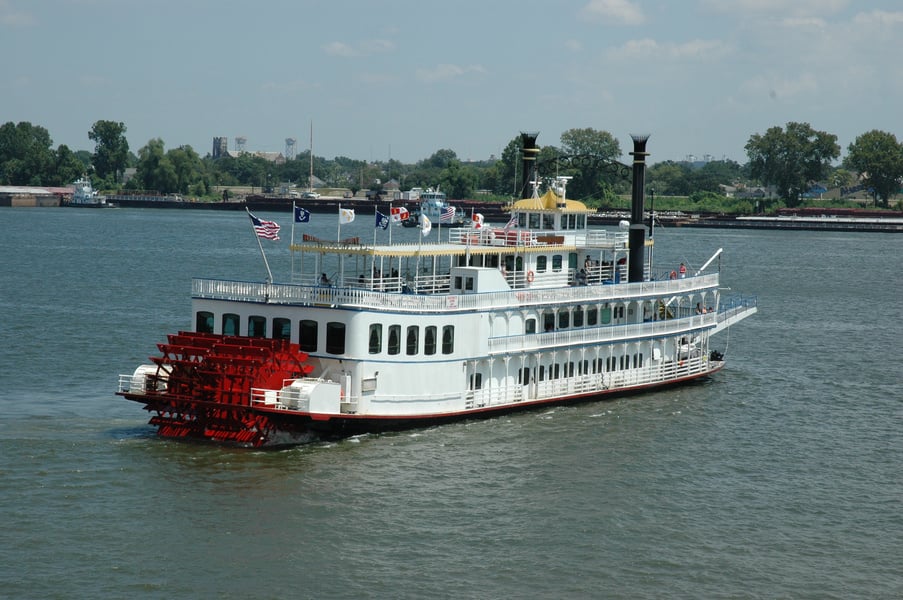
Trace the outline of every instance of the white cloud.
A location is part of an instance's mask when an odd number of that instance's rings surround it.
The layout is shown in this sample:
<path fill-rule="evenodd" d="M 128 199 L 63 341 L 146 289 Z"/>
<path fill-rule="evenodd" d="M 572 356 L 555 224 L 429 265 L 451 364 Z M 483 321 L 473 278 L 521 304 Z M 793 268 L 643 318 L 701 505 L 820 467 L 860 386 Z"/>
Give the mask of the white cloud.
<path fill-rule="evenodd" d="M 638 25 L 645 22 L 645 16 L 639 7 L 635 4 L 626 0 L 590 0 L 588 4 L 583 8 L 583 14 L 594 20 L 612 21 L 623 24 L 632 25 Z"/>
<path fill-rule="evenodd" d="M 676 61 L 719 58 L 731 52 L 730 47 L 720 40 L 692 40 L 682 43 L 661 43 L 648 38 L 638 40 L 630 40 L 619 48 L 612 49 L 608 53 L 609 58 L 621 60 L 647 58 L 651 59 Z"/>
<path fill-rule="evenodd" d="M 416 76 L 419 80 L 429 83 L 443 81 L 447 81 L 461 77 L 471 73 L 483 74 L 487 71 L 480 65 L 461 66 L 450 64 L 440 64 L 430 69 L 422 68 L 416 70 Z"/>
<path fill-rule="evenodd" d="M 831 14 L 837 13 L 848 6 L 850 0 L 795 0 L 791 2 L 784 0 L 703 0 L 703 6 L 711 10 L 734 15 L 741 18 L 745 15 L 759 15 L 780 18 L 784 16 L 807 16 Z"/>
<path fill-rule="evenodd" d="M 803 95 L 813 94 L 818 91 L 819 85 L 816 76 L 811 73 L 804 73 L 796 77 L 769 75 L 761 75 L 751 79 L 742 84 L 741 91 L 751 99 L 761 98 L 767 96 L 774 100 L 788 100 Z"/>
<path fill-rule="evenodd" d="M 352 46 L 343 42 L 336 41 L 326 44 L 322 48 L 325 53 L 333 56 L 346 57 L 355 57 L 366 56 L 379 53 L 389 52 L 395 49 L 395 43 L 389 40 L 375 39 L 377 40 L 366 40 L 362 41 L 355 46 Z"/>
<path fill-rule="evenodd" d="M 876 10 L 868 13 L 858 13 L 854 18 L 854 23 L 858 25 L 868 25 L 891 26 L 903 24 L 903 12 L 892 12 Z"/>

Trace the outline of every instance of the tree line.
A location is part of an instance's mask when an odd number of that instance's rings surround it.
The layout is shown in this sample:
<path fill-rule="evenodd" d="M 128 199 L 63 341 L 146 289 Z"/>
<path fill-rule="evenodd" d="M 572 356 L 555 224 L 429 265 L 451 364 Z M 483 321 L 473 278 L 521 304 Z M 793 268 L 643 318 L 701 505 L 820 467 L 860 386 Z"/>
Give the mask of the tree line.
<path fill-rule="evenodd" d="M 151 139 L 134 154 L 128 146 L 125 123 L 99 120 L 87 131 L 95 152 L 70 150 L 65 144 L 54 149 L 51 136 L 45 128 L 25 122 L 0 125 L 0 185 L 65 186 L 87 173 L 97 188 L 109 191 L 146 190 L 161 194 L 178 194 L 215 199 L 214 186 L 249 186 L 269 191 L 286 182 L 304 189 L 309 185 L 310 155 L 308 151 L 278 164 L 252 153 L 213 158 L 209 153 L 202 157 L 189 145 L 166 150 L 163 139 Z M 845 158 L 835 167 L 841 151 L 836 135 L 814 129 L 807 123 L 792 122 L 751 135 L 745 147 L 749 162 L 743 165 L 730 160 L 707 161 L 701 167 L 686 162 L 664 161 L 649 166 L 646 185 L 660 198 L 668 196 L 687 197 L 697 210 L 708 206 L 736 212 L 753 211 L 750 201 L 725 199 L 722 186 L 738 188 L 764 186 L 775 189 L 778 200 L 763 199 L 769 207 L 801 205 L 804 193 L 816 182 L 826 182 L 833 187 L 861 185 L 871 193 L 877 206 L 887 206 L 903 185 L 903 146 L 892 133 L 873 130 L 859 136 L 848 146 Z M 460 161 L 453 150 L 441 149 L 417 163 L 407 164 L 394 160 L 371 162 L 343 157 L 313 157 L 313 173 L 329 187 L 379 190 L 387 181 L 396 180 L 403 190 L 438 186 L 452 198 L 473 198 L 477 193 L 504 200 L 520 196 L 528 183 L 520 169 L 521 139 L 518 135 L 509 142 L 498 159 L 475 162 Z M 622 152 L 618 140 L 608 131 L 586 128 L 565 130 L 557 145 L 541 146 L 537 160 L 541 175 L 556 174 L 570 177 L 567 196 L 597 208 L 620 208 L 631 186 L 624 169 L 617 168 Z M 128 168 L 135 168 L 135 174 L 123 183 L 123 176 Z"/>

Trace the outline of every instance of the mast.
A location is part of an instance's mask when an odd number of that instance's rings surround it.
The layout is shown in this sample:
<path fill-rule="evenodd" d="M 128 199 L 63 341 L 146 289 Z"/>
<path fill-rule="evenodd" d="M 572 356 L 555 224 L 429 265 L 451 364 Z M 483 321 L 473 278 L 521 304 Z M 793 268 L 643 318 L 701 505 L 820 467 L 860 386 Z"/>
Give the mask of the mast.
<path fill-rule="evenodd" d="M 310 125 L 310 131 L 309 154 L 309 192 L 312 192 L 313 168 L 313 138 L 312 119 Z"/>

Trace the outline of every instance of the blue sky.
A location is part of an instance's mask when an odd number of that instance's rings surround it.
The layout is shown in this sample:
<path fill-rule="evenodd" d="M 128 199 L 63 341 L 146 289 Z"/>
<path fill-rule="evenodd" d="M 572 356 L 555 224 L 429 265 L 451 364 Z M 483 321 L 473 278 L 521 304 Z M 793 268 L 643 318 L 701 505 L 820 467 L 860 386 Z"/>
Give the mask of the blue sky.
<path fill-rule="evenodd" d="M 590 127 L 611 132 L 629 152 L 631 133 L 650 133 L 651 162 L 707 156 L 747 162 L 744 146 L 751 134 L 798 120 L 837 135 L 843 150 L 859 135 L 874 128 L 903 136 L 903 7 L 898 0 L 563 0 L 559 1 L 307 0 L 0 0 L 0 123 L 27 121 L 47 128 L 55 146 L 94 150 L 87 133 L 97 119 L 123 121 L 132 151 L 159 137 L 167 149 L 187 144 L 203 155 L 211 152 L 213 136 L 247 137 L 246 150 L 283 151 L 286 137 L 297 137 L 297 150 L 308 148 L 312 122 L 315 155 L 414 162 L 447 147 L 464 160 L 496 157 L 518 131 L 540 131 L 539 143 L 558 145 L 563 130 Z"/>

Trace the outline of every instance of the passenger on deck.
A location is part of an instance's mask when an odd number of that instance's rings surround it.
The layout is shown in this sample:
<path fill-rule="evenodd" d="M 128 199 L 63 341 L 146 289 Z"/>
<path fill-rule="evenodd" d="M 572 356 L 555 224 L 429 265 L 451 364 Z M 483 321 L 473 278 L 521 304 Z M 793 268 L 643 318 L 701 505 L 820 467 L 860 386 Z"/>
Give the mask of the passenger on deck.
<path fill-rule="evenodd" d="M 326 274 L 327 273 L 321 273 L 319 284 L 322 286 L 329 286 L 330 284 L 329 280 Z"/>
<path fill-rule="evenodd" d="M 575 277 L 577 286 L 587 286 L 587 275 L 585 269 L 580 269 L 580 270 Z"/>

